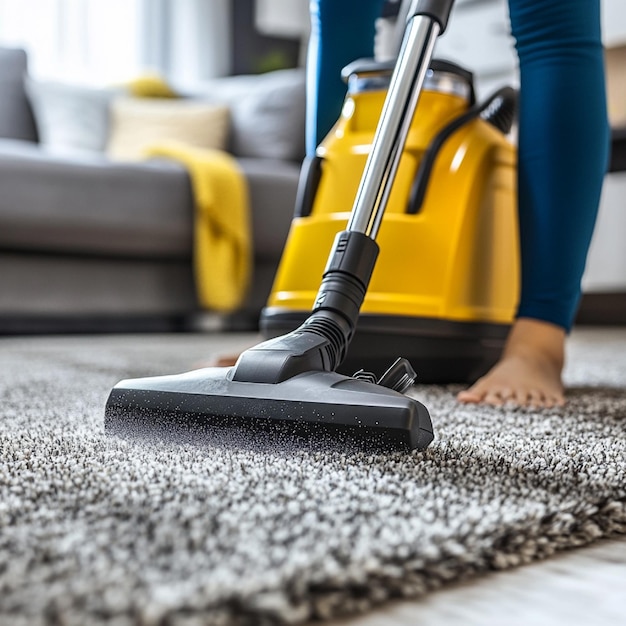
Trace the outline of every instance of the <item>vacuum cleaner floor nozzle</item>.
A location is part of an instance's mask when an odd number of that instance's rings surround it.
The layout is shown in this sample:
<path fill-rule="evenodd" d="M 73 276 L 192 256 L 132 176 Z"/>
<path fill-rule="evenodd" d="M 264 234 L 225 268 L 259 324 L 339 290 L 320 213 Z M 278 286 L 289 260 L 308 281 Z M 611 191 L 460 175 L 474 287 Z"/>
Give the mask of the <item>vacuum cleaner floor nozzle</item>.
<path fill-rule="evenodd" d="M 279 383 L 251 383 L 232 380 L 232 368 L 205 368 L 182 374 L 123 380 L 114 387 L 107 401 L 105 413 L 105 432 L 112 434 L 131 436 L 159 433 L 168 434 L 183 430 L 237 428 L 247 434 L 249 430 L 277 430 L 287 437 L 303 438 L 322 432 L 328 433 L 332 439 L 361 442 L 380 449 L 424 450 L 433 439 L 433 428 L 428 410 L 419 402 L 403 394 L 379 385 L 332 372 L 307 371 Z"/>

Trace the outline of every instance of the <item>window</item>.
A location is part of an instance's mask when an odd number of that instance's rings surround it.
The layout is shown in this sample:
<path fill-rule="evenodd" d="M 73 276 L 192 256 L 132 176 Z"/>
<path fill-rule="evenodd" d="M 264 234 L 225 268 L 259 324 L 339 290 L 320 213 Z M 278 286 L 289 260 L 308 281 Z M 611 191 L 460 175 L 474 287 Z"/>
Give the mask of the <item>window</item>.
<path fill-rule="evenodd" d="M 36 78 L 105 85 L 123 82 L 147 71 L 158 73 L 175 84 L 191 84 L 232 72 L 232 15 L 234 0 L 0 0 L 0 46 L 24 47 L 28 52 L 30 72 Z M 263 0 L 260 18 L 263 26 L 275 28 L 277 8 Z M 307 0 L 281 0 L 282 4 L 296 2 L 300 10 L 289 18 L 289 24 L 299 19 L 303 24 Z"/>
<path fill-rule="evenodd" d="M 141 42 L 142 0 L 0 0 L 0 45 L 7 46 L 24 47 L 29 53 L 30 72 L 39 78 L 100 84 L 108 84 L 124 80 L 135 75 L 141 70 L 142 60 Z"/>

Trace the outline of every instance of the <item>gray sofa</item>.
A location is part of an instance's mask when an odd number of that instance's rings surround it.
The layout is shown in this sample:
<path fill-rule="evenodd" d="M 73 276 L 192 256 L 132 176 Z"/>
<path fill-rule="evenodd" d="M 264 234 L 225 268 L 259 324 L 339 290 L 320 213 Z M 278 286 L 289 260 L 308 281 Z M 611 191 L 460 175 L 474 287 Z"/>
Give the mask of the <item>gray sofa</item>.
<path fill-rule="evenodd" d="M 187 323 L 199 314 L 191 266 L 193 201 L 188 174 L 181 165 L 168 161 L 115 162 L 98 150 L 56 150 L 41 138 L 43 121 L 37 119 L 31 92 L 26 93 L 27 59 L 22 50 L 0 49 L 0 332 L 163 329 Z M 252 287 L 243 307 L 228 319 L 228 325 L 254 327 L 268 294 L 292 217 L 304 145 L 304 78 L 300 69 L 260 76 L 218 78 L 200 87 L 194 95 L 225 103 L 232 108 L 229 148 L 238 161 L 248 183 L 253 227 L 254 263 Z"/>

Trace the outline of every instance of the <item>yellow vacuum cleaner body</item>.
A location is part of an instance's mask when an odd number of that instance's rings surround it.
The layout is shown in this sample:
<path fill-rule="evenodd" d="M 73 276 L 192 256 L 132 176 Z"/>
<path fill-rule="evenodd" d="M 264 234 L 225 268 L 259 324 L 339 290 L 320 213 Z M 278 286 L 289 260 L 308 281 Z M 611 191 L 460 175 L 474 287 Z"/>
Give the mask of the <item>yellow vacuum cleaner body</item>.
<path fill-rule="evenodd" d="M 414 115 L 378 235 L 379 257 L 362 307 L 355 335 L 340 370 L 353 375 L 356 366 L 380 375 L 397 353 L 411 360 L 422 382 L 468 382 L 483 374 L 498 358 L 516 309 L 519 289 L 519 252 L 516 201 L 516 150 L 507 136 L 512 120 L 511 91 L 498 93 L 483 106 L 475 105 L 472 74 L 454 64 L 433 60 Z M 334 236 L 346 227 L 379 119 L 389 82 L 390 66 L 383 64 L 357 62 L 345 69 L 349 89 L 338 122 L 303 169 L 295 215 L 269 300 L 261 316 L 261 328 L 266 336 L 275 336 L 297 327 L 311 312 Z"/>

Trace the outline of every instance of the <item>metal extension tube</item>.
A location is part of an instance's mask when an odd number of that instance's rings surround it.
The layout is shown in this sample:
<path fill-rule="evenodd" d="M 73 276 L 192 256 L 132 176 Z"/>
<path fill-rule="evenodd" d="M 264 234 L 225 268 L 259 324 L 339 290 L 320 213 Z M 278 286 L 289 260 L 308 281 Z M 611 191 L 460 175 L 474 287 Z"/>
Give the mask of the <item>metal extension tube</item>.
<path fill-rule="evenodd" d="M 356 196 L 347 230 L 363 233 L 375 241 L 377 235 L 413 117 L 432 56 L 436 40 L 441 30 L 439 23 L 429 16 L 415 15 L 409 18 L 399 57 L 399 62 L 394 70 L 372 146 Z"/>

